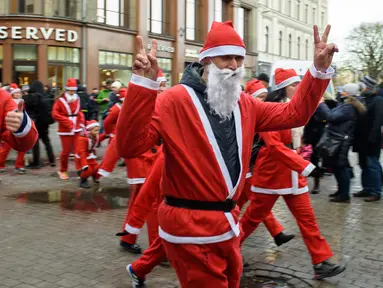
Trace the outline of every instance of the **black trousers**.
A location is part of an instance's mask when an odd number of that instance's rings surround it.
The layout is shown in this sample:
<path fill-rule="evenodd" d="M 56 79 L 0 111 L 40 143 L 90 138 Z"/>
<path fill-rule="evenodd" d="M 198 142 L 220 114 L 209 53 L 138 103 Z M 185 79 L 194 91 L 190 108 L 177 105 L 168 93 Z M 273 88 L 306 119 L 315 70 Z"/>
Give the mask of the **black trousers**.
<path fill-rule="evenodd" d="M 49 135 L 49 126 L 45 126 L 47 127 L 37 127 L 37 128 L 39 135 L 39 140 L 40 140 L 44 143 L 46 150 L 47 155 L 50 163 L 55 163 L 55 158 L 50 140 Z M 39 166 L 40 166 L 40 148 L 39 141 L 37 141 L 33 148 L 33 160 L 32 165 Z"/>

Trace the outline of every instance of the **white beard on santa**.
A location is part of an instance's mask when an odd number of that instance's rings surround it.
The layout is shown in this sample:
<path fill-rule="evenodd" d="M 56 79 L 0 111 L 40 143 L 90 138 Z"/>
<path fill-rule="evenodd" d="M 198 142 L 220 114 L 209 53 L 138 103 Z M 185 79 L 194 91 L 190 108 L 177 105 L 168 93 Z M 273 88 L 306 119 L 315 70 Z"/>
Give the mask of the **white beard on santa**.
<path fill-rule="evenodd" d="M 212 62 L 206 67 L 208 70 L 207 93 L 207 101 L 212 111 L 216 113 L 223 120 L 228 120 L 232 118 L 232 113 L 238 104 L 242 89 L 240 83 L 244 76 L 244 67 L 243 65 L 235 70 L 227 69 L 220 69 Z"/>

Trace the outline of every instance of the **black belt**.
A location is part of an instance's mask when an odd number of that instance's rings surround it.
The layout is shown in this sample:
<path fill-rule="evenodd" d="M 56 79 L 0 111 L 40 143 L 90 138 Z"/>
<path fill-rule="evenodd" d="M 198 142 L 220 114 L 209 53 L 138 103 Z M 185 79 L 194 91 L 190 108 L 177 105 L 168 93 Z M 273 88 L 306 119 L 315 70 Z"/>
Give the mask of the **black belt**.
<path fill-rule="evenodd" d="M 68 117 L 74 117 L 78 116 L 78 114 L 74 114 L 72 115 L 68 115 Z"/>
<path fill-rule="evenodd" d="M 166 195 L 164 201 L 167 205 L 180 208 L 184 208 L 193 210 L 197 210 L 218 211 L 229 212 L 234 209 L 236 205 L 236 201 L 232 200 L 233 199 L 228 199 L 225 201 L 214 202 L 208 201 L 191 200 L 185 199 L 180 199 L 167 196 Z"/>

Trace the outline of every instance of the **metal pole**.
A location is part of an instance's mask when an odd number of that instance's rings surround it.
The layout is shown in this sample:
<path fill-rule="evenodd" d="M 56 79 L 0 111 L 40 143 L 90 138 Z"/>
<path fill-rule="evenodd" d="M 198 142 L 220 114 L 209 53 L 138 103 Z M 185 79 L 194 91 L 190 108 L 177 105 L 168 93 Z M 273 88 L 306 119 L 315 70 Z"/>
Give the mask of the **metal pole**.
<path fill-rule="evenodd" d="M 86 55 L 87 55 L 86 51 L 87 43 L 86 26 L 86 22 L 87 0 L 82 0 L 82 84 L 85 85 L 86 85 L 87 67 Z"/>

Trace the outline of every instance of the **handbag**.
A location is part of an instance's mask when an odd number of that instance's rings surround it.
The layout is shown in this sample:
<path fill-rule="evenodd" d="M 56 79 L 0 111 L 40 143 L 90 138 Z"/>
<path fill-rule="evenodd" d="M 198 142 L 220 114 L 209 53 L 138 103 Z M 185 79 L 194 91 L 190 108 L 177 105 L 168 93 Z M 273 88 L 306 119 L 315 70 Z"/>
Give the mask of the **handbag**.
<path fill-rule="evenodd" d="M 338 155 L 339 152 L 341 147 L 344 140 L 348 138 L 348 135 L 343 135 L 339 133 L 332 131 L 329 130 L 327 124 L 324 129 L 324 131 L 320 139 L 315 148 L 316 153 L 321 157 L 332 158 Z"/>

